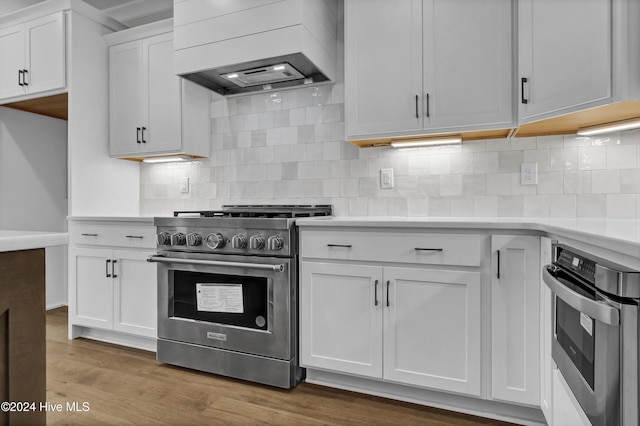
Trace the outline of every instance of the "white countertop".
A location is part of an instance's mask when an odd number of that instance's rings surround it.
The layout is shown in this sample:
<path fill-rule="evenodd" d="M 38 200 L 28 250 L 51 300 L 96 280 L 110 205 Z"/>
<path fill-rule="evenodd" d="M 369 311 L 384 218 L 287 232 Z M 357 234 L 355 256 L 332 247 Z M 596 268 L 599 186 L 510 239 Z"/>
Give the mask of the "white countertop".
<path fill-rule="evenodd" d="M 68 216 L 66 220 L 81 221 L 89 221 L 98 222 L 102 221 L 111 222 L 137 222 L 144 223 L 153 224 L 154 220 L 154 217 L 148 216 Z"/>
<path fill-rule="evenodd" d="M 67 233 L 32 231 L 0 230 L 0 252 L 24 250 L 64 245 L 68 244 L 69 234 Z"/>
<path fill-rule="evenodd" d="M 345 217 L 336 216 L 332 217 L 298 219 L 296 223 L 301 227 L 347 227 L 356 228 L 360 227 L 387 228 L 416 228 L 431 229 L 436 228 L 459 229 L 510 230 L 524 230 L 537 231 L 555 238 L 563 237 L 573 239 L 584 243 L 598 246 L 632 256 L 640 257 L 640 219 L 601 219 L 579 218 L 540 218 L 466 217 L 453 218 L 447 217 Z"/>

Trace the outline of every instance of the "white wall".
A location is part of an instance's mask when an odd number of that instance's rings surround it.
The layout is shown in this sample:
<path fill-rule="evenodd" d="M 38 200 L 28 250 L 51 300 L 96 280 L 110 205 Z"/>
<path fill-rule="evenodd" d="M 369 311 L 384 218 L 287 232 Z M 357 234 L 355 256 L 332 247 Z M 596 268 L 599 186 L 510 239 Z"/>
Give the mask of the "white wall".
<path fill-rule="evenodd" d="M 0 229 L 66 232 L 67 200 L 67 122 L 61 120 L 6 108 L 0 106 Z M 66 281 L 66 246 L 49 248 L 46 252 L 46 304 L 48 308 L 65 305 L 67 300 Z"/>
<path fill-rule="evenodd" d="M 69 21 L 70 30 L 68 75 L 69 95 L 69 130 L 68 134 L 70 195 L 69 216 L 137 216 L 139 212 L 139 163 L 109 158 L 108 48 L 102 36 L 109 31 L 78 13 L 72 12 Z"/>

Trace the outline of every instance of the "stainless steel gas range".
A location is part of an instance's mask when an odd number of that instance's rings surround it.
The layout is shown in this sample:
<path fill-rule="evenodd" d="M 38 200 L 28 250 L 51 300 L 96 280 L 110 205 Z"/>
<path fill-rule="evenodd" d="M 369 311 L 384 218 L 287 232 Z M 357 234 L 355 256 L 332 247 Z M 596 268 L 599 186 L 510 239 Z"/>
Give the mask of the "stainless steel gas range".
<path fill-rule="evenodd" d="M 333 212 L 330 205 L 276 206 L 232 205 L 217 211 L 175 212 L 173 217 L 155 217 L 158 253 L 147 260 L 158 263 L 158 330 L 157 359 L 161 362 L 284 388 L 295 387 L 304 377 L 304 370 L 299 367 L 298 351 L 298 251 L 296 217 L 330 216 Z"/>

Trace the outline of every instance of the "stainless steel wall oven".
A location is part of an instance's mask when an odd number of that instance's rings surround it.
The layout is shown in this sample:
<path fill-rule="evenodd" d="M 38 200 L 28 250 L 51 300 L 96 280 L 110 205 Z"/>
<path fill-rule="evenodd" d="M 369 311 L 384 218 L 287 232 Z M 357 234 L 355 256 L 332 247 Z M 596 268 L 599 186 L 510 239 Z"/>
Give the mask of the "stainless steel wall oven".
<path fill-rule="evenodd" d="M 298 281 L 296 217 L 323 216 L 331 214 L 331 206 L 224 206 L 221 211 L 194 212 L 177 212 L 170 218 L 156 217 L 155 221 L 158 231 L 158 254 L 148 259 L 158 263 L 158 340 L 157 359 L 162 362 L 285 388 L 296 386 L 305 376 L 298 362 Z"/>
<path fill-rule="evenodd" d="M 594 426 L 639 425 L 638 373 L 638 313 L 640 297 L 640 272 L 561 244 L 553 244 L 553 262 L 543 268 L 543 279 L 554 295 L 552 310 L 554 314 L 553 325 L 552 358 L 587 416 Z"/>

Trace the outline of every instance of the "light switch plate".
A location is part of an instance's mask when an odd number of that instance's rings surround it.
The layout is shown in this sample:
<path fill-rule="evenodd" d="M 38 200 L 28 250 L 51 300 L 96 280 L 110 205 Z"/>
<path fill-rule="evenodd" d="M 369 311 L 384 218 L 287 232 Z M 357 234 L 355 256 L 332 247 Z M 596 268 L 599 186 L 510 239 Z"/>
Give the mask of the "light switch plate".
<path fill-rule="evenodd" d="M 181 184 L 181 193 L 188 193 L 189 191 L 189 178 L 187 177 L 182 177 Z"/>
<path fill-rule="evenodd" d="M 380 187 L 383 189 L 390 189 L 394 187 L 394 182 L 393 169 L 391 168 L 387 168 L 385 169 L 380 169 Z"/>

